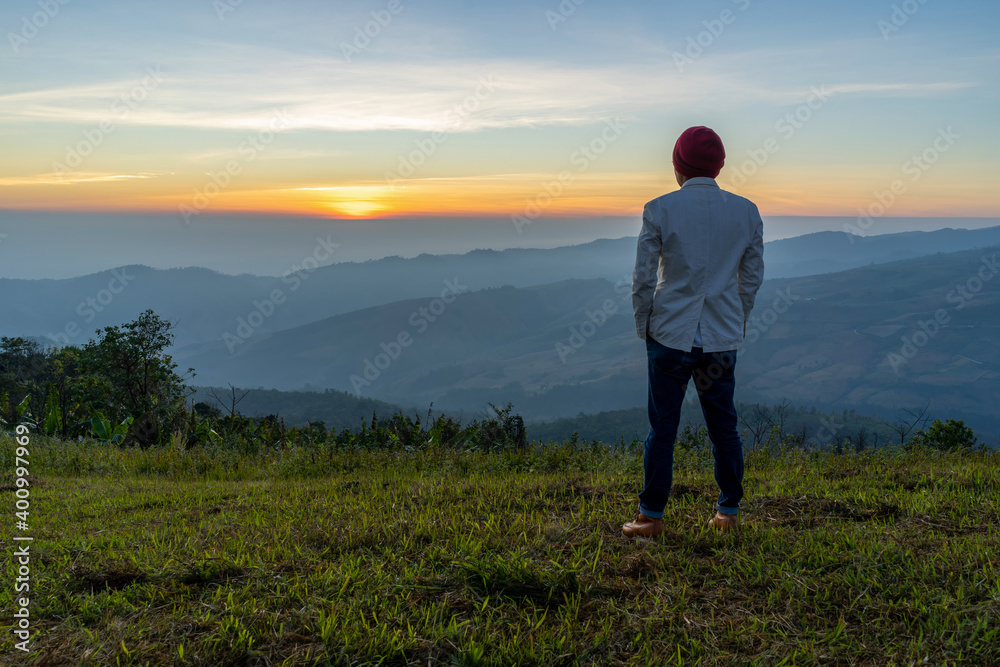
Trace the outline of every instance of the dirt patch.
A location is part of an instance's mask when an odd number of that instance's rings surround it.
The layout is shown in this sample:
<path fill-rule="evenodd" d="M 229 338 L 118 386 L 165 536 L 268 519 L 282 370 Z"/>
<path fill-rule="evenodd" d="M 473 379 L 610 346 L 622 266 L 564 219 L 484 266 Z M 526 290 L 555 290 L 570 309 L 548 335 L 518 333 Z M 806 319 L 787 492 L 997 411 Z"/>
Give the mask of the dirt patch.
<path fill-rule="evenodd" d="M 566 486 L 560 486 L 551 489 L 546 495 L 552 498 L 560 500 L 569 499 L 588 499 L 605 494 L 603 490 L 597 489 L 578 482 L 574 482 Z"/>
<path fill-rule="evenodd" d="M 690 550 L 692 555 L 701 558 L 711 559 L 710 558 L 715 558 L 718 547 L 714 539 L 700 539 L 690 544 Z"/>
<path fill-rule="evenodd" d="M 618 573 L 624 576 L 632 579 L 647 578 L 655 578 L 657 570 L 656 564 L 650 555 L 645 551 L 640 551 L 624 558 Z"/>
<path fill-rule="evenodd" d="M 861 472 L 857 469 L 851 468 L 852 469 L 836 470 L 827 471 L 822 474 L 823 478 L 832 480 L 847 479 L 857 476 Z"/>
<path fill-rule="evenodd" d="M 137 583 L 142 583 L 148 580 L 148 576 L 143 572 L 131 569 L 111 567 L 102 569 L 91 569 L 75 566 L 70 570 L 71 582 L 69 587 L 79 592 L 99 593 L 105 590 L 119 590 Z"/>
<path fill-rule="evenodd" d="M 820 498 L 814 496 L 792 497 L 784 497 L 764 496 L 745 503 L 743 508 L 745 515 L 753 520 L 787 524 L 811 523 L 825 520 L 874 521 L 895 519 L 903 513 L 900 507 L 889 503 L 882 503 L 872 506 L 863 505 L 850 501 Z"/>
<path fill-rule="evenodd" d="M 518 602 L 555 607 L 565 604 L 565 599 L 581 592 L 582 588 L 576 572 L 552 570 L 549 566 L 531 561 L 490 556 L 482 558 L 474 558 L 462 564 L 464 584 L 481 596 L 488 595 L 502 596 Z"/>
<path fill-rule="evenodd" d="M 25 488 L 37 487 L 39 488 L 44 487 L 49 483 L 46 481 L 36 477 L 28 476 L 23 479 L 27 480 L 28 484 Z M 8 491 L 13 492 L 19 488 L 15 483 L 8 483 L 0 485 L 0 492 Z"/>

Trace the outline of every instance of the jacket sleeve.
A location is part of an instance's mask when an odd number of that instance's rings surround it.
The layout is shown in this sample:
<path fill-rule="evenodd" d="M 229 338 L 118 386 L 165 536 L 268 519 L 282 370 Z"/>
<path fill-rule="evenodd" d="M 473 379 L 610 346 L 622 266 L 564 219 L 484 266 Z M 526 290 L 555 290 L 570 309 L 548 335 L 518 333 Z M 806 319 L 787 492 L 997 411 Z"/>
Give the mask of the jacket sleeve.
<path fill-rule="evenodd" d="M 649 204 L 644 207 L 642 227 L 638 239 L 635 268 L 633 272 L 632 293 L 632 301 L 637 334 L 641 339 L 645 339 L 651 314 L 655 289 L 657 283 L 659 263 L 662 242 L 659 229 L 652 219 Z"/>
<path fill-rule="evenodd" d="M 751 220 L 754 227 L 753 239 L 743 254 L 738 269 L 738 291 L 742 301 L 744 321 L 746 324 L 754 304 L 756 295 L 762 283 L 764 270 L 763 255 L 763 223 L 756 205 L 751 205 Z"/>

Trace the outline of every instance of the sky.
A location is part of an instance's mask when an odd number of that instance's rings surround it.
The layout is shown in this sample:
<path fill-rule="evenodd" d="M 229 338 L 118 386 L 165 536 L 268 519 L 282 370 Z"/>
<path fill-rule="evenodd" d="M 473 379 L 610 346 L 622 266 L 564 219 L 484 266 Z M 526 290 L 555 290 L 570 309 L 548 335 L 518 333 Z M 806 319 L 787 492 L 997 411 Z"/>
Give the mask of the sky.
<path fill-rule="evenodd" d="M 1000 127 L 996 120 L 1000 72 L 1000 4 L 983 0 L 830 3 L 748 0 L 669 2 L 396 0 L 268 2 L 261 0 L 9 0 L 0 7 L 0 137 L 0 210 L 5 212 L 126 213 L 173 216 L 189 227 L 212 215 L 240 213 L 344 219 L 500 218 L 530 226 L 542 219 L 636 216 L 648 200 L 677 188 L 669 158 L 677 135 L 691 125 L 708 125 L 721 135 L 728 157 L 718 183 L 755 201 L 765 216 L 857 216 L 866 210 L 887 217 L 1000 217 L 996 185 Z"/>

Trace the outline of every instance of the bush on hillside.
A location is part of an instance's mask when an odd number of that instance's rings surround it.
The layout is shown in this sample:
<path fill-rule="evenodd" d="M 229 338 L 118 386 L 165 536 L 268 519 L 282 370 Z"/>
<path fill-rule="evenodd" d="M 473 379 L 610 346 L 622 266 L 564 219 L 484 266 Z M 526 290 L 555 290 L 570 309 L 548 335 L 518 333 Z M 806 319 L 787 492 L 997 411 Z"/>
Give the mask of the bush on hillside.
<path fill-rule="evenodd" d="M 909 443 L 911 447 L 925 447 L 945 451 L 969 451 L 977 445 L 977 439 L 973 430 L 965 425 L 963 420 L 948 419 L 948 421 L 934 420 L 929 429 L 918 429 Z"/>

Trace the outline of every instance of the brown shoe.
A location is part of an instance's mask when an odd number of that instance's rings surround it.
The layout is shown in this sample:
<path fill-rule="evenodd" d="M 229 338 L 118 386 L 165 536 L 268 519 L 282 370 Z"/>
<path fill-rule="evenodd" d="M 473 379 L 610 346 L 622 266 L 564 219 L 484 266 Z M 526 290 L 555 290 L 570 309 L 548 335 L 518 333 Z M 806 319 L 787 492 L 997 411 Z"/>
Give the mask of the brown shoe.
<path fill-rule="evenodd" d="M 716 529 L 723 533 L 738 530 L 739 526 L 737 515 L 724 514 L 718 511 L 716 515 L 709 520 L 708 524 L 710 528 Z"/>
<path fill-rule="evenodd" d="M 657 537 L 663 532 L 664 528 L 662 519 L 649 517 L 638 511 L 634 520 L 623 524 L 622 529 L 623 534 L 627 537 L 640 537 L 653 538 Z"/>

